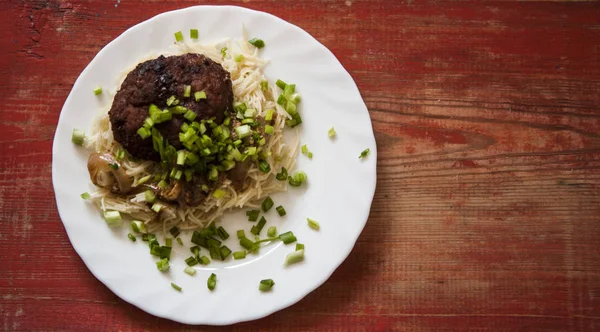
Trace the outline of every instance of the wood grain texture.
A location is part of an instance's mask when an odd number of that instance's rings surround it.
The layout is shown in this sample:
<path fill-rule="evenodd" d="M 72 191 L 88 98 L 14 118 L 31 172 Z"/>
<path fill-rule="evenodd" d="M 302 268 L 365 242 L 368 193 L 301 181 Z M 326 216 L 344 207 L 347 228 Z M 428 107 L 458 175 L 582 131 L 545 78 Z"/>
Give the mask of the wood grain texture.
<path fill-rule="evenodd" d="M 216 1 L 211 3 L 239 5 L 269 12 L 305 29 L 332 51 L 355 79 L 373 119 L 379 153 L 377 189 L 369 221 L 352 254 L 326 283 L 294 306 L 263 319 L 223 328 L 186 326 L 156 318 L 120 300 L 92 276 L 72 248 L 56 211 L 51 181 L 51 143 L 60 110 L 77 76 L 102 47 L 133 25 L 165 11 L 207 2 L 201 1 L 62 1 L 5 0 L 0 3 L 0 244 L 3 272 L 0 276 L 0 317 L 4 331 L 72 330 L 87 331 L 185 330 L 230 331 L 401 331 L 479 330 L 532 331 L 600 331 L 600 4 L 592 2 L 365 1 Z"/>

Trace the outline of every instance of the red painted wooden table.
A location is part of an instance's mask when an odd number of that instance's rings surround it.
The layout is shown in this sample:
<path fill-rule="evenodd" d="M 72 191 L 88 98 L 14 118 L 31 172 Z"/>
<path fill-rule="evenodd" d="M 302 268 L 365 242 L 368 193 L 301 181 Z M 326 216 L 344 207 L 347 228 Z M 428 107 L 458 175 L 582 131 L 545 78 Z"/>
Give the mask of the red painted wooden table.
<path fill-rule="evenodd" d="M 329 281 L 295 305 L 261 320 L 223 328 L 199 327 L 208 330 L 355 331 L 520 330 L 529 331 L 600 330 L 600 4 L 577 2 L 376 1 L 251 1 L 217 1 L 270 12 L 303 28 L 331 50 L 355 79 L 372 116 L 379 151 L 378 182 L 370 219 L 353 252 Z M 149 315 L 118 298 L 92 276 L 72 248 L 56 211 L 51 181 L 51 145 L 60 110 L 77 76 L 103 46 L 133 25 L 162 12 L 204 2 L 200 1 L 120 1 L 6 0 L 0 3 L 0 245 L 2 272 L 0 276 L 0 327 L 6 331 L 66 330 L 107 331 L 195 329 Z"/>

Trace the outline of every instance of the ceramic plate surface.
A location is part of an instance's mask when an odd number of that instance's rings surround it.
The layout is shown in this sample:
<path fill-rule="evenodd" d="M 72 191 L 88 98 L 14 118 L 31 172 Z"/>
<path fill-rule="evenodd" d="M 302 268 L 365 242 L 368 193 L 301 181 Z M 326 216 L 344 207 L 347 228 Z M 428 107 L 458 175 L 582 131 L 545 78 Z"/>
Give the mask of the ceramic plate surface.
<path fill-rule="evenodd" d="M 303 30 L 272 15 L 239 7 L 217 6 L 199 6 L 161 14 L 129 29 L 101 50 L 78 78 L 62 109 L 53 144 L 53 181 L 58 209 L 71 243 L 92 273 L 119 297 L 151 314 L 183 323 L 221 325 L 257 319 L 294 304 L 327 280 L 349 254 L 367 221 L 376 183 L 376 146 L 368 111 L 352 78 L 329 50 Z M 192 277 L 184 273 L 185 259 L 190 256 L 190 234 L 182 234 L 186 246 L 174 245 L 170 270 L 166 273 L 159 272 L 145 242 L 140 239 L 133 244 L 127 237 L 128 227 L 109 229 L 96 207 L 80 198 L 81 193 L 93 190 L 86 167 L 89 151 L 70 142 L 73 128 L 88 129 L 97 110 L 111 103 L 111 94 L 117 90 L 118 78 L 122 71 L 130 69 L 144 56 L 166 52 L 174 42 L 173 32 L 183 31 L 186 36 L 190 28 L 198 28 L 201 42 L 208 43 L 241 37 L 242 24 L 246 27 L 249 36 L 262 38 L 267 43 L 260 56 L 271 61 L 264 73 L 271 80 L 280 79 L 297 84 L 297 91 L 303 96 L 299 108 L 305 122 L 300 126 L 301 144 L 306 144 L 314 154 L 313 160 L 299 154 L 297 168 L 308 173 L 308 185 L 272 196 L 276 206 L 283 205 L 287 211 L 286 217 L 279 217 L 273 208 L 267 215 L 268 226 L 276 225 L 279 232 L 293 231 L 299 242 L 305 244 L 305 261 L 292 266 L 283 267 L 285 256 L 296 248 L 294 244 L 275 243 L 262 247 L 258 255 L 250 255 L 244 260 L 229 260 L 198 267 L 196 275 Z M 234 251 L 241 250 L 235 234 L 236 229 L 244 229 L 248 235 L 252 223 L 248 222 L 242 210 L 226 213 L 221 222 L 232 236 L 224 243 Z M 259 281 L 269 278 L 276 282 L 271 292 L 262 293 L 258 289 Z M 217 287 L 211 293 L 205 283 L 212 272 L 218 277 Z M 322 225 L 318 232 L 307 227 L 307 216 L 316 220 Z M 98 84 L 108 92 L 96 97 L 92 91 Z M 334 125 L 338 138 L 330 140 L 326 132 Z M 358 159 L 361 151 L 370 147 L 371 153 L 366 159 Z M 184 291 L 178 292 L 170 287 L 171 281 L 181 286 Z"/>

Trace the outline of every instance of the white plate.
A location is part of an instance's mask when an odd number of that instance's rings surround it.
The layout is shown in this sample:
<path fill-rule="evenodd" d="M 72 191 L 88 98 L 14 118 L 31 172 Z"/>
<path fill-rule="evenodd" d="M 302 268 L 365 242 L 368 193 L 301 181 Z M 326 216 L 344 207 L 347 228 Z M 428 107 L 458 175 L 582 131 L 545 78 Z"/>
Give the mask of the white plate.
<path fill-rule="evenodd" d="M 184 323 L 221 325 L 257 319 L 294 304 L 327 280 L 351 251 L 368 218 L 376 182 L 376 146 L 368 111 L 352 78 L 329 50 L 303 30 L 272 15 L 239 7 L 219 6 L 198 6 L 162 14 L 129 29 L 100 51 L 78 78 L 62 109 L 53 144 L 53 181 L 58 209 L 71 243 L 92 273 L 119 297 L 151 314 Z M 182 30 L 187 37 L 190 28 L 198 28 L 201 42 L 208 43 L 241 36 L 242 23 L 247 28 L 249 36 L 262 38 L 266 44 L 262 56 L 272 61 L 264 72 L 270 80 L 280 79 L 296 84 L 302 99 L 300 110 L 303 117 L 301 144 L 307 144 L 315 157 L 311 160 L 300 154 L 297 168 L 308 173 L 308 186 L 272 196 L 276 205 L 284 205 L 288 215 L 281 219 L 273 209 L 267 214 L 267 227 L 275 224 L 280 232 L 291 230 L 306 247 L 305 261 L 286 268 L 282 266 L 285 256 L 294 250 L 294 245 L 272 244 L 243 260 L 213 262 L 205 267 L 198 267 L 194 278 L 183 273 L 190 246 L 189 235 L 185 235 L 185 247 L 174 246 L 170 272 L 159 273 L 144 241 L 130 242 L 126 236 L 128 230 L 126 225 L 116 230 L 108 228 L 95 207 L 80 198 L 81 193 L 92 190 L 86 166 L 88 151 L 70 142 L 72 128 L 88 129 L 97 109 L 112 102 L 106 93 L 97 98 L 91 91 L 98 84 L 106 91 L 117 91 L 117 78 L 121 72 L 134 66 L 137 60 L 148 54 L 166 51 L 174 41 L 173 33 Z M 248 233 L 251 226 L 241 210 L 225 215 L 222 223 L 232 236 L 226 243 L 233 251 L 241 250 L 234 231 L 241 228 Z M 276 282 L 271 292 L 263 293 L 258 291 L 259 280 L 272 278 Z M 212 271 L 218 275 L 217 287 L 212 293 L 207 289 L 206 280 Z M 322 225 L 319 232 L 307 227 L 306 217 L 315 219 Z M 328 138 L 327 131 L 334 125 L 338 136 L 333 141 Z M 358 157 L 365 148 L 371 148 L 371 154 L 362 161 Z M 184 288 L 181 293 L 172 289 L 169 282 L 174 282 Z"/>

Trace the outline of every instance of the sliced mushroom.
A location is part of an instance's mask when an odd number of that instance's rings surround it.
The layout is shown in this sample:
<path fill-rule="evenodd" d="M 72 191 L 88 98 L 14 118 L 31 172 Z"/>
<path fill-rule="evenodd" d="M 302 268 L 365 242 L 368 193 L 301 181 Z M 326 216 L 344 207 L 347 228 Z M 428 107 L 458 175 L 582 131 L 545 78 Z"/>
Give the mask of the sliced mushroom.
<path fill-rule="evenodd" d="M 194 175 L 191 181 L 185 183 L 184 189 L 179 201 L 181 205 L 194 207 L 199 205 L 205 200 L 207 196 L 207 192 L 202 190 L 202 186 L 207 184 L 206 180 L 202 177 Z"/>
<path fill-rule="evenodd" d="M 247 158 L 247 159 L 240 163 L 236 163 L 235 167 L 229 171 L 229 177 L 232 182 L 232 184 L 236 189 L 241 190 L 245 189 L 246 185 L 247 174 L 249 169 L 252 164 L 251 158 Z"/>
<path fill-rule="evenodd" d="M 162 199 L 169 201 L 178 201 L 179 198 L 182 192 L 183 186 L 181 182 L 182 181 L 177 181 L 163 189 L 160 189 L 156 192 L 158 196 Z"/>
<path fill-rule="evenodd" d="M 112 192 L 118 194 L 126 194 L 132 189 L 132 179 L 126 173 L 112 155 L 108 153 L 101 154 L 97 153 L 92 153 L 88 159 L 88 170 L 91 180 L 96 186 L 109 189 Z"/>

